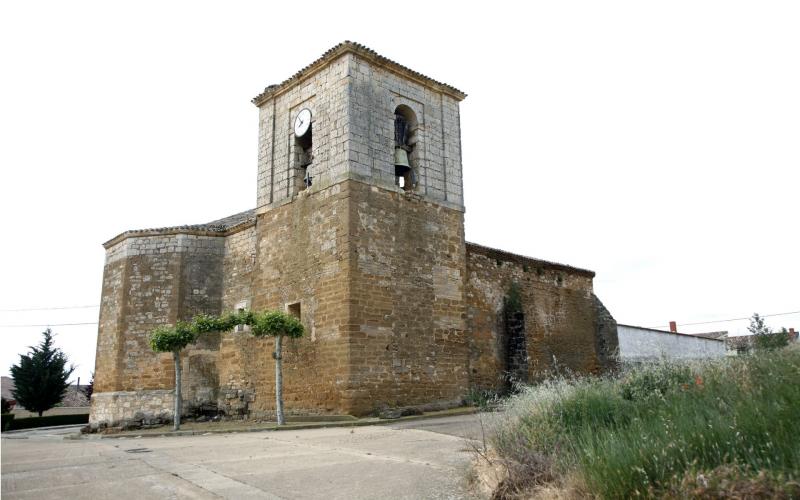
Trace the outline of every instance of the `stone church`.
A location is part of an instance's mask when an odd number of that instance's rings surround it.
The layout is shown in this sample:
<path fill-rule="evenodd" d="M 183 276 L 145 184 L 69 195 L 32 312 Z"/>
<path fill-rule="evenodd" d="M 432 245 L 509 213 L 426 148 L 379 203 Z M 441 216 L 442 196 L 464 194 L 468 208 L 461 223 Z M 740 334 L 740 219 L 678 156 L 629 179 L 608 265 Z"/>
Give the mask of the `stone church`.
<path fill-rule="evenodd" d="M 532 380 L 556 364 L 579 372 L 599 372 L 614 365 L 617 340 L 615 321 L 593 293 L 593 271 L 518 255 L 465 241 L 459 104 L 465 93 L 388 59 L 359 44 L 344 41 L 279 85 L 270 85 L 252 100 L 259 112 L 257 197 L 255 209 L 204 224 L 125 231 L 107 242 L 90 422 L 113 425 L 126 420 L 155 417 L 171 418 L 174 375 L 171 355 L 151 352 L 147 337 L 156 326 L 190 319 L 193 315 L 243 309 L 282 309 L 299 317 L 306 329 L 305 337 L 288 342 L 284 350 L 284 394 L 287 413 L 367 415 L 385 408 L 412 407 L 431 409 L 458 406 L 472 390 L 503 390 L 511 379 Z M 244 326 L 236 331 L 206 335 L 183 352 L 185 409 L 212 408 L 228 414 L 267 417 L 274 412 L 274 365 L 271 340 L 253 338 Z"/>

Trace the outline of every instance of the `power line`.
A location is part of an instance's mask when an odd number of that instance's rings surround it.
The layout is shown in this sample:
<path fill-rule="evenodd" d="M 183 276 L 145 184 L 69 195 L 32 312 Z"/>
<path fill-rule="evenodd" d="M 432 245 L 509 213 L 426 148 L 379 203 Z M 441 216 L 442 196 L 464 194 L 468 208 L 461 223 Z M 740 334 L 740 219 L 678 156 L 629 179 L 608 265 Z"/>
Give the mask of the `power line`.
<path fill-rule="evenodd" d="M 97 325 L 97 322 L 87 322 L 83 323 L 42 324 L 14 325 L 0 325 L 0 327 L 5 328 L 41 327 L 74 326 Z M 677 326 L 691 326 L 739 321 L 752 319 L 749 317 L 743 317 L 741 318 L 736 318 L 699 322 L 677 324 Z M 759 315 L 762 319 L 763 318 L 796 314 L 800 314 L 800 310 L 796 311 Z M 30 310 L 63 309 L 99 307 L 97 306 L 75 306 L 73 307 L 34 309 L 27 309 Z M 655 328 L 668 327 L 668 325 L 660 325 L 656 326 L 646 327 L 648 328 Z"/>
<path fill-rule="evenodd" d="M 689 323 L 676 324 L 679 326 L 691 326 L 709 324 L 730 322 L 737 321 L 748 320 L 752 317 L 745 317 L 743 318 L 736 318 L 720 320 Z M 770 317 L 796 314 L 800 314 L 800 311 L 789 311 L 791 312 L 786 312 L 763 315 L 758 315 L 762 318 Z M 668 325 L 660 325 L 658 326 L 648 328 L 653 328 L 668 327 Z"/>
<path fill-rule="evenodd" d="M 94 308 L 101 307 L 98 305 L 84 305 L 80 306 L 75 306 L 53 307 L 27 308 L 11 309 L 0 309 L 0 312 L 14 312 L 37 311 L 58 310 L 81 309 Z"/>
<path fill-rule="evenodd" d="M 0 325 L 0 328 L 13 328 L 36 327 L 47 327 L 70 326 L 97 325 L 97 322 L 88 322 L 84 323 L 71 323 L 53 324 L 55 323 L 47 324 L 39 324 L 17 325 Z"/>

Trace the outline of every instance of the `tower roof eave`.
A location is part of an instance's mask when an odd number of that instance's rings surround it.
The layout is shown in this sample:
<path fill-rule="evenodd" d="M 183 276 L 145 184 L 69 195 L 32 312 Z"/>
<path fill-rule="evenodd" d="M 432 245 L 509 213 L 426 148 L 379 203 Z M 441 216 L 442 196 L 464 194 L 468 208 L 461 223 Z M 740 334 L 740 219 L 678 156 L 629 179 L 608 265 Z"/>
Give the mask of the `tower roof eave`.
<path fill-rule="evenodd" d="M 454 87 L 436 80 L 413 70 L 381 55 L 369 48 L 356 42 L 344 41 L 325 52 L 322 56 L 279 84 L 266 86 L 265 90 L 250 101 L 258 107 L 272 97 L 301 80 L 320 69 L 344 53 L 353 53 L 379 65 L 445 93 L 460 101 L 468 95 Z"/>

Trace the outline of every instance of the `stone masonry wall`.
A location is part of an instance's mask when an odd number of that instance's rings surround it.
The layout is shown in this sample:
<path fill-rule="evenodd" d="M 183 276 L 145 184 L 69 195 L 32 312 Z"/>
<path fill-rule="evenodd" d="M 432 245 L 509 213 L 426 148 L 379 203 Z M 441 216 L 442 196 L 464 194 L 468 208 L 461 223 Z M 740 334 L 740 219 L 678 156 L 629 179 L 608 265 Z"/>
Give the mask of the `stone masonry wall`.
<path fill-rule="evenodd" d="M 225 238 L 224 247 L 225 245 L 222 279 L 222 310 L 231 311 L 238 305 L 243 302 L 249 307 L 249 302 L 252 295 L 252 274 L 256 266 L 256 249 L 257 233 L 254 224 Z"/>
<path fill-rule="evenodd" d="M 390 191 L 350 180 L 350 260 L 350 320 L 347 326 L 350 353 L 351 373 L 347 390 L 352 401 L 352 411 L 359 415 L 384 407 L 437 405 L 446 407 L 459 404 L 467 391 L 467 344 L 465 328 L 464 272 L 466 267 L 464 246 L 463 213 L 425 200 L 415 194 Z"/>
<path fill-rule="evenodd" d="M 301 192 L 293 203 L 277 207 L 259 215 L 255 229 L 256 261 L 251 271 L 252 310 L 275 309 L 284 310 L 288 304 L 299 303 L 306 334 L 303 338 L 284 342 L 284 383 L 285 405 L 287 412 L 316 413 L 347 413 L 347 405 L 341 394 L 347 380 L 349 356 L 343 329 L 348 322 L 348 201 L 349 195 L 346 184 L 337 184 L 327 189 Z M 270 415 L 274 410 L 274 341 L 267 339 L 255 339 L 247 332 L 225 334 L 221 347 L 219 369 L 222 406 L 232 412 L 248 412 L 253 415 Z"/>
<path fill-rule="evenodd" d="M 94 388 L 96 392 L 112 391 L 121 385 L 121 375 L 118 360 L 125 341 L 121 336 L 123 328 L 124 307 L 126 298 L 125 289 L 125 282 L 126 260 L 123 256 L 127 246 L 124 242 L 107 250 L 106 260 L 104 268 L 99 318 L 94 381 Z"/>
<path fill-rule="evenodd" d="M 241 368 L 249 357 L 248 351 L 255 343 L 250 337 L 249 326 L 247 330 L 228 332 L 221 335 L 217 360 L 217 372 L 221 374 L 217 386 L 217 392 L 211 400 L 217 403 L 219 409 L 231 415 L 241 414 L 246 412 L 253 397 L 251 386 L 245 377 L 246 371 Z M 223 263 L 223 311 L 232 311 L 242 306 L 247 309 L 252 309 L 252 287 L 256 262 L 256 252 L 257 232 L 254 224 L 246 229 L 225 238 L 225 255 Z"/>
<path fill-rule="evenodd" d="M 103 422 L 112 426 L 131 421 L 153 421 L 162 422 L 172 420 L 174 401 L 174 392 L 170 390 L 146 390 L 142 391 L 126 391 L 93 393 L 91 400 L 91 413 L 90 422 L 94 424 Z"/>
<path fill-rule="evenodd" d="M 148 345 L 148 335 L 157 326 L 187 319 L 200 312 L 218 313 L 221 306 L 222 262 L 224 247 L 222 238 L 187 234 L 164 234 L 127 238 L 107 249 L 98 335 L 95 393 L 115 392 L 117 402 L 128 393 L 149 390 L 167 390 L 174 384 L 174 369 L 171 355 L 154 353 Z M 196 392 L 201 392 L 200 399 L 213 395 L 216 376 L 215 370 L 211 369 L 215 339 L 208 338 L 200 345 L 184 353 L 186 396 L 188 400 L 197 399 Z M 90 421 L 97 421 L 94 405 Z"/>
<path fill-rule="evenodd" d="M 429 405 L 451 406 L 459 403 L 467 391 L 467 344 L 465 336 L 463 213 L 422 200 L 419 196 L 380 189 L 358 182 L 346 181 L 324 190 L 301 192 L 293 203 L 276 207 L 259 216 L 256 226 L 256 265 L 248 268 L 249 244 L 240 244 L 238 252 L 225 253 L 226 308 L 244 296 L 230 290 L 247 290 L 245 275 L 251 276 L 252 309 L 284 309 L 288 304 L 301 303 L 301 320 L 307 328 L 306 337 L 288 342 L 284 355 L 284 389 L 287 412 L 365 414 L 386 406 Z M 248 331 L 223 335 L 218 360 L 220 407 L 233 414 L 270 415 L 274 410 L 274 342 L 250 337 Z M 229 262 L 240 261 L 240 278 L 231 277 Z"/>
<path fill-rule="evenodd" d="M 507 367 L 505 328 L 503 317 L 503 298 L 507 295 L 512 283 L 518 284 L 522 297 L 528 364 L 528 380 L 532 381 L 557 365 L 582 373 L 595 373 L 609 366 L 604 353 L 598 353 L 596 299 L 592 292 L 592 272 L 511 254 L 467 243 L 467 327 L 470 332 L 470 385 L 475 388 L 501 390 L 504 386 Z M 605 321 L 607 342 L 616 339 L 616 331 Z"/>
<path fill-rule="evenodd" d="M 622 360 L 620 354 L 619 335 L 617 323 L 609 311 L 600 300 L 597 296 L 594 296 L 595 320 L 595 331 L 596 351 L 598 355 L 598 360 L 603 370 L 613 370 L 618 369 Z"/>

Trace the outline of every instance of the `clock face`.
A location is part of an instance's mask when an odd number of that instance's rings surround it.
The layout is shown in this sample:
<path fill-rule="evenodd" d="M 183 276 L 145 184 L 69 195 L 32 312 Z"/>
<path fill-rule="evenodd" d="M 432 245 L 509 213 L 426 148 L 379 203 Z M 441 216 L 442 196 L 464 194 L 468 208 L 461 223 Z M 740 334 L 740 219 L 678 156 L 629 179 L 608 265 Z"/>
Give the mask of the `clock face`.
<path fill-rule="evenodd" d="M 297 137 L 301 137 L 305 135 L 308 131 L 310 127 L 311 123 L 311 111 L 307 108 L 303 108 L 297 115 L 294 124 L 294 133 Z"/>

